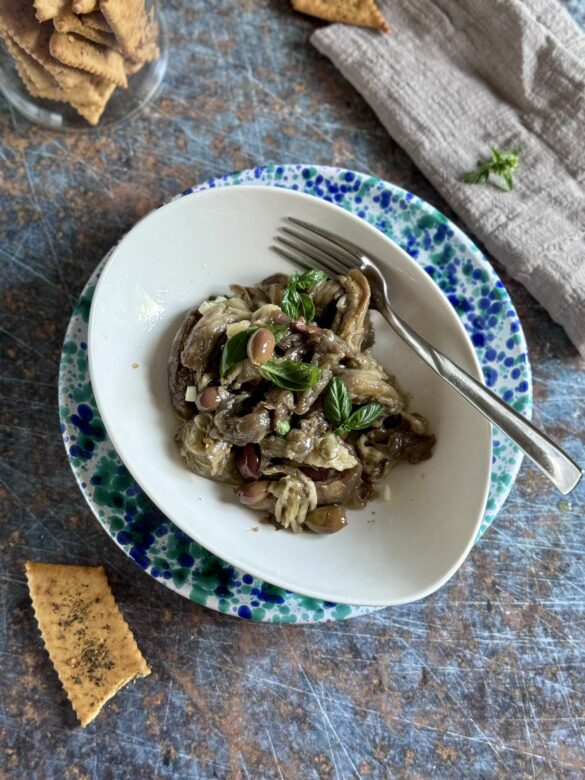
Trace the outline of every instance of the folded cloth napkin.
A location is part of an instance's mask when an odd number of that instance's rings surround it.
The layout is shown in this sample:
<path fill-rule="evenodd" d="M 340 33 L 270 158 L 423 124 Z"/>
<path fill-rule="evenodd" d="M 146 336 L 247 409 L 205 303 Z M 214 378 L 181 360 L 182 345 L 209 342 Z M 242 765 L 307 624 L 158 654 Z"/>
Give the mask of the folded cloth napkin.
<path fill-rule="evenodd" d="M 519 280 L 564 328 L 580 352 L 585 355 L 585 35 L 555 0 L 383 0 L 378 4 L 394 30 L 390 35 L 337 24 L 316 31 L 311 40 L 318 50 L 327 55 L 372 107 L 392 137 L 400 144 L 491 253 Z M 522 150 L 512 193 L 490 185 L 462 184 L 461 175 L 474 169 L 479 158 L 490 158 L 490 148 Z"/>

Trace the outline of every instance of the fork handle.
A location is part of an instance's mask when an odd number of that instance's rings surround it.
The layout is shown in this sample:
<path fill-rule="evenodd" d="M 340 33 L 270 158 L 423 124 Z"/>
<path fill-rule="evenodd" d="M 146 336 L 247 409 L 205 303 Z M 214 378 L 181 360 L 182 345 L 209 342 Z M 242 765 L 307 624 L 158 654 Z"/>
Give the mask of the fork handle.
<path fill-rule="evenodd" d="M 583 475 L 583 470 L 557 445 L 546 435 L 503 401 L 493 392 L 471 376 L 418 334 L 384 302 L 379 308 L 381 314 L 400 337 L 418 354 L 421 359 L 446 381 L 494 425 L 517 445 L 564 495 L 575 489 Z"/>

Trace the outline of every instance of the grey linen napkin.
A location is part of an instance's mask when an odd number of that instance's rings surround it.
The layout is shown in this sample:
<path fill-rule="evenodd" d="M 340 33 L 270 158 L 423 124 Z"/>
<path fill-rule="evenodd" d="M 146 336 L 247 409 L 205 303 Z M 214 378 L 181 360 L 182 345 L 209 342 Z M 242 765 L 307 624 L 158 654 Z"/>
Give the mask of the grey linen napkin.
<path fill-rule="evenodd" d="M 390 134 L 407 152 L 483 244 L 523 284 L 565 330 L 580 352 L 585 355 L 585 35 L 555 0 L 383 0 L 378 4 L 395 32 L 386 35 L 360 28 L 334 24 L 314 32 L 311 42 L 330 59 L 370 104 Z M 513 191 L 508 193 L 489 185 L 466 185 L 460 181 L 462 174 L 475 168 L 478 158 L 487 158 L 492 145 L 504 150 L 517 147 L 522 151 Z"/>

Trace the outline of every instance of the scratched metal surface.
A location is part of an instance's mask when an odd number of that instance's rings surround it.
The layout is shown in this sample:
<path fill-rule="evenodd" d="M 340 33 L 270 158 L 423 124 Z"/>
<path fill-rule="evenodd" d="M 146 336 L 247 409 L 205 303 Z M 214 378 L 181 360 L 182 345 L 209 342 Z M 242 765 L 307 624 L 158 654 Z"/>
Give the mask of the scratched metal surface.
<path fill-rule="evenodd" d="M 0 102 L 0 285 L 1 329 L 0 590 L 0 776 L 31 778 L 187 777 L 200 778 L 500 777 L 579 778 L 585 765 L 584 608 L 584 489 L 565 505 L 533 468 L 524 467 L 506 507 L 457 576 L 442 591 L 418 604 L 391 609 L 353 622 L 307 627 L 254 625 L 209 612 L 170 593 L 133 566 L 98 527 L 74 484 L 58 430 L 56 387 L 61 342 L 71 307 L 91 270 L 113 242 L 141 216 L 173 194 L 210 175 L 272 161 L 332 163 L 374 173 L 418 193 L 451 215 L 449 209 L 344 80 L 306 43 L 314 22 L 294 15 L 278 0 L 177 2 L 165 4 L 172 45 L 171 66 L 160 98 L 132 124 L 90 135 L 56 135 L 31 127 Z M 106 565 L 118 601 L 154 674 L 121 692 L 86 731 L 78 728 L 38 637 L 25 585 L 22 562 L 32 560 Z M 522 289 L 504 276 L 523 320 L 534 368 L 536 416 L 572 453 L 583 458 L 584 370 L 562 331 Z M 572 12 L 585 21 L 585 3 L 572 1 Z"/>

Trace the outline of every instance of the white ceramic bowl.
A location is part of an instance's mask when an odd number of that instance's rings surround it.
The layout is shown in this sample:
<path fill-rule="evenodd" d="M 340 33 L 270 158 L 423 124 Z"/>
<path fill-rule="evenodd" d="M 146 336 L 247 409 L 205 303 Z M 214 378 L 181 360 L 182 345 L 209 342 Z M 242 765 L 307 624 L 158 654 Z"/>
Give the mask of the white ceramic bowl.
<path fill-rule="evenodd" d="M 254 284 L 272 272 L 293 270 L 269 249 L 277 227 L 287 214 L 316 223 L 352 240 L 381 261 L 390 283 L 392 302 L 399 314 L 423 335 L 480 380 L 482 373 L 470 342 L 456 314 L 437 286 L 400 248 L 362 220 L 327 202 L 288 190 L 255 185 L 217 188 L 176 200 L 145 217 L 120 241 L 102 275 L 93 298 L 89 327 L 89 362 L 95 398 L 110 438 L 132 475 L 161 510 L 191 537 L 228 562 L 274 584 L 321 599 L 363 605 L 394 605 L 422 598 L 440 587 L 461 565 L 474 542 L 485 507 L 490 478 L 491 426 L 428 368 L 377 318 L 375 354 L 412 397 L 411 408 L 425 415 L 438 439 L 431 459 L 416 466 L 399 465 L 390 473 L 391 502 L 373 501 L 362 512 L 350 511 L 348 528 L 332 536 L 283 532 L 259 523 L 260 516 L 238 504 L 230 489 L 197 476 L 187 470 L 173 440 L 177 424 L 169 400 L 166 369 L 170 344 L 186 310 L 210 295 L 226 292 L 229 283 Z"/>

